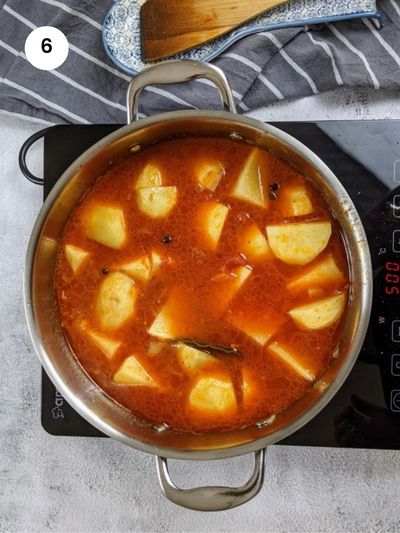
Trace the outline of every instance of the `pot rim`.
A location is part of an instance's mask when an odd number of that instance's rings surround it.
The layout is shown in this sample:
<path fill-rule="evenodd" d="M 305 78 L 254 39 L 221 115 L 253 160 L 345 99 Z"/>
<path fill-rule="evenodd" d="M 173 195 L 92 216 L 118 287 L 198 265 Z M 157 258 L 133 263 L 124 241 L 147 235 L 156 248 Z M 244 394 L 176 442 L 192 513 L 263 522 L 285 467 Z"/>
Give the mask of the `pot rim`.
<path fill-rule="evenodd" d="M 37 354 L 42 365 L 52 382 L 69 404 L 84 418 L 95 427 L 115 440 L 144 452 L 174 459 L 209 460 L 235 457 L 260 450 L 284 439 L 301 428 L 319 413 L 333 398 L 348 376 L 356 361 L 366 334 L 372 305 L 373 290 L 371 257 L 365 232 L 359 216 L 347 192 L 331 170 L 314 152 L 295 138 L 276 127 L 252 118 L 225 111 L 182 110 L 160 113 L 122 127 L 103 138 L 88 149 L 80 156 L 64 171 L 47 197 L 40 210 L 34 225 L 27 249 L 24 274 L 24 306 L 29 332 Z M 235 123 L 251 127 L 272 136 L 280 142 L 289 146 L 326 178 L 334 189 L 337 196 L 348 202 L 352 216 L 352 230 L 359 244 L 358 251 L 363 266 L 361 270 L 360 319 L 351 347 L 339 371 L 327 389 L 312 406 L 291 423 L 264 437 L 245 443 L 222 448 L 201 450 L 186 450 L 162 447 L 146 443 L 125 434 L 117 430 L 88 408 L 82 400 L 69 391 L 68 385 L 57 372 L 41 342 L 34 314 L 32 292 L 32 273 L 36 249 L 44 223 L 53 204 L 61 192 L 82 166 L 103 148 L 130 133 L 149 126 L 176 120 L 194 120 L 199 118 L 217 121 L 228 121 L 232 124 L 233 132 Z"/>

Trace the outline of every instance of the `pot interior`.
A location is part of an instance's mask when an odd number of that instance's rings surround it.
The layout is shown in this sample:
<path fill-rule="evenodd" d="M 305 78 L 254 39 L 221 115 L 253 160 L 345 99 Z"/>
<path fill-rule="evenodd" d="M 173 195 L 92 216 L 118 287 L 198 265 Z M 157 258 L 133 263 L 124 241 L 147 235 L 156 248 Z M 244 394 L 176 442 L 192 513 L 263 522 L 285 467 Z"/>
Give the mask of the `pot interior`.
<path fill-rule="evenodd" d="M 98 143 L 79 158 L 63 175 L 47 199 L 37 220 L 28 252 L 26 279 L 26 295 L 27 313 L 32 335 L 43 366 L 58 389 L 75 409 L 90 422 L 108 435 L 136 448 L 168 457 L 184 458 L 189 452 L 191 458 L 207 459 L 235 455 L 264 447 L 289 435 L 318 413 L 340 387 L 355 362 L 365 334 L 370 312 L 372 278 L 368 246 L 362 225 L 351 201 L 329 169 L 311 152 L 280 130 L 256 121 L 222 112 L 181 112 L 156 116 L 120 129 Z M 54 287 L 54 267 L 58 244 L 66 222 L 75 205 L 91 184 L 107 170 L 149 145 L 167 139 L 183 136 L 229 136 L 239 142 L 246 142 L 269 149 L 292 164 L 322 192 L 334 216 L 340 223 L 348 256 L 351 285 L 350 297 L 342 336 L 329 366 L 314 385 L 313 389 L 271 423 L 267 421 L 234 431 L 202 434 L 179 433 L 163 427 L 154 427 L 138 418 L 107 396 L 85 373 L 70 349 L 61 329 Z"/>

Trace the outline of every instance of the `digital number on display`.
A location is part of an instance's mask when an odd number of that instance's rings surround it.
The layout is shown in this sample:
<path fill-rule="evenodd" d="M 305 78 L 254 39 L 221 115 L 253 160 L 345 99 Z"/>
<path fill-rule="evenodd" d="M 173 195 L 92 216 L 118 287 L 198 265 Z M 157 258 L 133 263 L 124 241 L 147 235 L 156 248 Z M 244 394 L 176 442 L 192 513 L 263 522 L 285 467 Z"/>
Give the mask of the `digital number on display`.
<path fill-rule="evenodd" d="M 385 267 L 386 271 L 385 280 L 385 293 L 391 296 L 396 295 L 400 295 L 400 262 L 387 261 Z"/>

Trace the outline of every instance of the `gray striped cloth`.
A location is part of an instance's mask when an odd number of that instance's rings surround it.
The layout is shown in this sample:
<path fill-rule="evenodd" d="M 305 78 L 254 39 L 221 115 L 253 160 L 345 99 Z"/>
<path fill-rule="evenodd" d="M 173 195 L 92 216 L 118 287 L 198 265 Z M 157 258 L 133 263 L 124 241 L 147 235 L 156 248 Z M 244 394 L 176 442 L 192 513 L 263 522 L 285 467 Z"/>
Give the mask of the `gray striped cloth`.
<path fill-rule="evenodd" d="M 126 119 L 125 98 L 129 77 L 114 66 L 104 52 L 101 36 L 102 23 L 111 0 L 0 0 L 0 109 L 59 123 L 124 123 Z M 233 88 L 239 111 L 244 112 L 278 100 L 316 94 L 344 85 L 380 88 L 400 88 L 400 0 L 380 0 L 378 7 L 384 18 L 384 28 L 378 31 L 370 20 L 347 21 L 315 27 L 283 29 L 248 36 L 235 44 L 213 62 L 225 71 Z M 166 110 L 216 107 L 220 105 L 214 88 L 205 83 L 194 82 L 190 84 L 167 87 L 151 87 L 144 93 L 140 110 L 144 116 Z M 56 26 L 65 33 L 70 43 L 70 52 L 67 60 L 59 69 L 47 72 L 37 70 L 26 61 L 23 53 L 25 40 L 32 29 L 46 25 Z"/>

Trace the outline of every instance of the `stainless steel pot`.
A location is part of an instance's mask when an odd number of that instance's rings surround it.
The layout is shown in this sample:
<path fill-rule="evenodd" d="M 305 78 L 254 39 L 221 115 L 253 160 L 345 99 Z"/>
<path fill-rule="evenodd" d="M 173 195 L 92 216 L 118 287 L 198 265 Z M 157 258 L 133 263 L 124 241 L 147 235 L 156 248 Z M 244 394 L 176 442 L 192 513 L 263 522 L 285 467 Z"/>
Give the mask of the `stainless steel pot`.
<path fill-rule="evenodd" d="M 217 511 L 235 507 L 253 498 L 263 486 L 265 449 L 296 431 L 321 411 L 336 393 L 350 372 L 361 348 L 369 320 L 372 297 L 372 272 L 368 245 L 362 224 L 353 203 L 336 177 L 322 161 L 305 146 L 289 135 L 270 125 L 236 114 L 231 90 L 223 72 L 214 66 L 192 61 L 175 61 L 156 65 L 145 70 L 130 83 L 127 96 L 128 124 L 92 146 L 64 172 L 45 201 L 34 226 L 27 253 L 25 276 L 25 309 L 31 336 L 42 365 L 55 386 L 78 413 L 101 431 L 120 442 L 156 456 L 159 481 L 166 497 L 177 504 L 195 510 Z M 349 260 L 351 287 L 343 332 L 331 363 L 310 392 L 286 411 L 269 420 L 230 432 L 195 435 L 175 432 L 164 426 L 153 426 L 139 419 L 105 395 L 83 370 L 67 344 L 60 323 L 54 288 L 54 267 L 58 243 L 67 219 L 82 195 L 96 178 L 114 165 L 151 144 L 166 139 L 186 135 L 218 135 L 268 148 L 293 164 L 315 184 L 325 197 L 335 218 L 340 222 Z M 196 78 L 206 78 L 216 85 L 221 94 L 226 111 L 181 111 L 158 114 L 138 121 L 138 103 L 140 94 L 147 85 L 185 82 Z M 204 487 L 183 490 L 175 486 L 169 477 L 167 458 L 202 460 L 229 458 L 255 451 L 254 470 L 248 482 L 240 488 Z"/>

